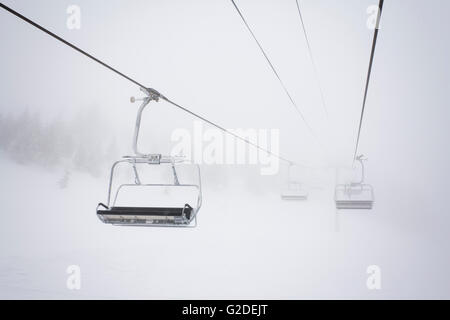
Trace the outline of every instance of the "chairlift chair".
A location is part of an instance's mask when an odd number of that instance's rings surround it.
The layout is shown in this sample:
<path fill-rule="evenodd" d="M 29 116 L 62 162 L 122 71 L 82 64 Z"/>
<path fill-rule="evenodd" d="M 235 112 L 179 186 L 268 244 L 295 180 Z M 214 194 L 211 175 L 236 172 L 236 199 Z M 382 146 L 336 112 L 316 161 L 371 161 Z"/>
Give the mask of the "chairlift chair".
<path fill-rule="evenodd" d="M 162 96 L 156 91 L 149 88 L 140 88 L 147 96 L 141 99 L 130 98 L 132 103 L 138 100 L 143 101 L 139 109 L 137 114 L 135 130 L 133 140 L 134 156 L 125 156 L 113 164 L 110 175 L 107 204 L 99 203 L 96 210 L 98 218 L 103 222 L 108 224 L 126 226 L 146 226 L 169 227 L 195 227 L 197 223 L 197 214 L 200 209 L 202 201 L 200 167 L 195 165 L 199 183 L 189 184 L 180 183 L 176 165 L 187 162 L 182 157 L 166 156 L 159 154 L 146 154 L 139 152 L 137 146 L 142 112 L 149 102 L 153 100 L 157 101 Z M 170 187 L 179 188 L 188 188 L 196 190 L 197 195 L 196 202 L 190 204 L 185 202 L 176 206 L 116 206 L 119 193 L 126 187 L 141 188 L 147 187 L 166 188 Z M 143 183 L 138 168 L 146 165 L 155 166 L 162 165 L 170 166 L 173 178 L 173 183 Z M 113 188 L 114 174 L 116 169 L 119 164 L 125 164 L 131 167 L 134 174 L 134 183 L 120 184 L 116 189 L 113 197 Z"/>
<path fill-rule="evenodd" d="M 286 200 L 307 200 L 308 194 L 307 190 L 303 187 L 302 183 L 297 180 L 292 179 L 291 172 L 291 167 L 294 165 L 290 163 L 288 167 L 288 180 L 287 184 L 283 190 L 281 194 L 281 199 Z"/>
<path fill-rule="evenodd" d="M 338 184 L 335 189 L 335 201 L 337 209 L 372 209 L 374 201 L 374 192 L 372 186 L 364 183 L 365 175 L 364 161 L 368 159 L 361 155 L 355 159 L 360 163 L 361 167 L 361 176 L 360 180 L 356 182 L 352 182 L 345 184 Z"/>

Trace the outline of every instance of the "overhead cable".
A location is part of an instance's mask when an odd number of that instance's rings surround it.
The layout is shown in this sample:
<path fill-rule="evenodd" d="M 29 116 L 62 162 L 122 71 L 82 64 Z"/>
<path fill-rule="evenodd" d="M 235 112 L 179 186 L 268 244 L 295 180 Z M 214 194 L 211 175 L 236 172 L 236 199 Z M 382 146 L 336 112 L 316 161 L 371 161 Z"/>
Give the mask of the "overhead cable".
<path fill-rule="evenodd" d="M 45 28 L 2 3 L 0 3 L 0 7 L 11 13 L 24 21 L 42 31 L 66 45 L 103 66 L 117 74 L 148 92 L 154 95 L 155 93 L 160 98 L 179 109 L 197 118 L 230 135 L 266 153 L 290 164 L 296 164 L 295 162 L 283 157 L 268 150 L 255 143 L 248 140 L 234 133 L 220 125 L 203 117 L 180 105 L 172 101 L 153 89 L 148 88 L 139 82 L 121 72 L 83 50 L 62 38 Z"/>

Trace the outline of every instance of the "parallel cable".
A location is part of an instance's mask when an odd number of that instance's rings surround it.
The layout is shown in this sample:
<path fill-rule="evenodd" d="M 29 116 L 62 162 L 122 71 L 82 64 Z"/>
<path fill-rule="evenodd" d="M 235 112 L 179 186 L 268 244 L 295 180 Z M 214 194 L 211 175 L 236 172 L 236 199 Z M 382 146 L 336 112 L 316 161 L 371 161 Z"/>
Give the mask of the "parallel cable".
<path fill-rule="evenodd" d="M 308 123 L 305 117 L 293 99 L 287 88 L 278 73 L 259 41 L 256 37 L 239 8 L 236 4 L 234 0 L 231 1 L 242 20 L 248 30 L 262 53 L 273 72 L 274 73 L 293 106 L 314 138 L 318 139 L 312 128 Z"/>
<path fill-rule="evenodd" d="M 328 116 L 328 112 L 325 101 L 323 88 L 319 77 L 318 72 L 315 61 L 312 51 L 305 25 L 301 11 L 299 3 L 299 0 L 296 0 L 296 3 L 300 20 L 304 36 L 305 37 L 308 50 L 310 58 L 314 71 L 318 85 L 321 97 L 322 105 L 326 115 Z"/>
<path fill-rule="evenodd" d="M 378 7 L 377 19 L 375 27 L 370 58 L 367 77 L 366 82 L 364 95 L 359 124 L 358 132 L 357 136 L 355 149 L 354 154 L 353 161 L 355 161 L 357 155 L 359 144 L 361 131 L 366 103 L 368 92 L 369 85 L 371 74 L 374 58 L 375 51 L 377 40 L 382 11 L 384 2 L 384 0 L 380 0 Z"/>
<path fill-rule="evenodd" d="M 107 64 L 62 38 L 40 25 L 1 3 L 0 2 L 0 7 L 11 13 L 26 22 L 49 35 L 82 54 L 131 82 L 144 89 L 149 90 L 148 88 L 140 83 Z M 266 153 L 290 164 L 296 164 L 294 165 L 304 166 L 304 165 L 297 163 L 272 152 L 240 136 L 209 120 L 170 100 L 156 91 L 156 90 L 151 89 L 151 93 L 156 93 L 158 97 L 181 110 L 192 115 L 193 116 L 234 137 Z"/>

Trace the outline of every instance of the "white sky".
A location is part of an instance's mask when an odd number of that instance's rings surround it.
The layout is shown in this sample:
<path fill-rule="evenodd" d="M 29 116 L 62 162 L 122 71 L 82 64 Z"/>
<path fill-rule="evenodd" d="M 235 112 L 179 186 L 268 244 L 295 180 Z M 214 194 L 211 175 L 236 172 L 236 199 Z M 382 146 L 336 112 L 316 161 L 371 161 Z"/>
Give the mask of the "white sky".
<path fill-rule="evenodd" d="M 27 16 L 139 81 L 162 92 L 173 100 L 229 128 L 277 128 L 281 130 L 281 154 L 300 162 L 323 163 L 323 153 L 292 106 L 240 19 L 230 1 L 204 1 L 78 1 L 81 11 L 82 30 L 67 30 L 66 23 L 68 1 L 15 1 L 6 3 Z M 352 157 L 373 31 L 366 28 L 367 6 L 374 4 L 374 0 L 322 1 L 302 1 L 301 5 L 329 112 L 328 120 L 324 114 L 317 85 L 298 18 L 295 1 L 244 1 L 236 1 L 303 113 L 322 143 L 330 148 L 329 161 L 347 164 Z M 127 103 L 128 97 L 139 93 L 133 85 L 5 12 L 1 12 L 3 48 L 2 58 L 3 82 L 2 99 L 5 109 L 43 108 L 49 116 L 54 113 L 69 112 L 94 105 L 100 106 L 108 120 L 125 135 L 129 135 L 135 108 Z M 393 48 L 387 47 L 386 38 L 395 31 L 396 13 L 402 6 L 388 1 L 381 33 L 367 109 L 376 108 L 378 89 L 387 79 L 380 78 L 383 61 Z M 191 128 L 191 117 L 167 110 L 157 115 L 169 120 L 158 124 L 170 130 L 176 124 Z M 369 133 L 364 131 L 362 144 Z"/>
<path fill-rule="evenodd" d="M 375 189 L 376 205 L 370 214 L 340 216 L 344 234 L 329 232 L 331 219 L 336 218 L 331 193 L 317 191 L 311 192 L 311 201 L 301 204 L 281 203 L 277 194 L 267 199 L 259 194 L 249 196 L 231 187 L 225 195 L 206 186 L 199 230 L 191 233 L 106 228 L 94 215 L 94 206 L 104 195 L 103 183 L 81 175 L 74 178 L 74 187 L 56 197 L 52 181 L 40 178 L 43 173 L 15 165 L 1 166 L 4 177 L 1 192 L 10 223 L 2 224 L 3 250 L 10 250 L 11 258 L 21 249 L 25 256 L 44 253 L 53 245 L 69 256 L 60 264 L 72 263 L 78 249 L 94 281 L 86 282 L 95 291 L 115 285 L 117 295 L 122 296 L 124 286 L 131 292 L 135 287 L 128 277 L 141 284 L 141 274 L 164 275 L 142 287 L 142 296 L 159 297 L 339 297 L 448 297 L 449 280 L 448 237 L 449 218 L 447 205 L 450 155 L 448 151 L 450 70 L 448 41 L 450 2 L 446 0 L 386 0 L 361 139 L 361 152 L 369 157 L 367 177 Z M 6 1 L 6 4 L 141 82 L 160 91 L 171 99 L 228 128 L 281 128 L 281 154 L 295 160 L 318 164 L 324 161 L 237 14 L 229 0 L 179 1 Z M 318 90 L 298 19 L 294 0 L 236 0 L 297 102 L 321 138 L 330 147 L 330 162 L 342 164 L 351 163 L 373 32 L 366 27 L 367 7 L 378 2 L 374 0 L 302 0 L 302 6 L 330 114 L 328 122 L 324 119 Z M 27 108 L 41 110 L 41 116 L 50 119 L 60 114 L 71 116 L 81 109 L 96 105 L 103 113 L 99 120 L 109 123 L 123 139 L 119 142 L 128 150 L 137 106 L 128 102 L 129 96 L 139 94 L 136 87 L 4 11 L 0 11 L 1 60 L 0 97 L 2 112 L 19 112 Z M 177 127 L 191 128 L 193 118 L 161 102 L 145 121 L 144 135 L 164 146 L 164 135 Z M 386 280 L 380 296 L 368 292 L 365 286 L 365 267 L 373 263 L 381 263 Z M 66 29 L 67 5 L 79 4 L 82 12 L 82 30 L 73 31 Z M 117 273 L 103 275 L 98 264 L 99 254 L 107 266 L 127 265 L 128 272 L 120 284 L 111 280 Z M 192 280 L 177 272 L 180 265 L 193 273 Z M 193 243 L 192 250 L 180 250 L 179 243 Z M 35 212 L 47 213 L 43 223 Z M 63 267 L 60 284 L 65 291 Z M 45 282 L 37 270 L 35 280 Z M 43 270 L 50 264 L 40 259 Z M 102 278 L 100 286 L 95 280 L 99 273 Z M 217 278 L 222 291 L 215 291 Z M 235 252 L 231 258 L 223 252 Z M 59 205 L 49 209 L 54 200 Z"/>

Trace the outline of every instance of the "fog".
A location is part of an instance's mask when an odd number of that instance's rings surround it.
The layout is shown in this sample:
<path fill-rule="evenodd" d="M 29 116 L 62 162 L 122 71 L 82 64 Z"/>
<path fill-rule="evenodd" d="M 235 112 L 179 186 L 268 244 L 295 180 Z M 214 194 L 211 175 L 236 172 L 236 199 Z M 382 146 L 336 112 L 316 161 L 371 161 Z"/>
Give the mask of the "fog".
<path fill-rule="evenodd" d="M 450 298 L 448 227 L 450 223 L 447 205 L 450 155 L 447 142 L 449 113 L 447 95 L 450 88 L 450 47 L 445 32 L 450 29 L 447 13 L 450 8 L 448 1 L 386 0 L 383 13 L 361 137 L 359 152 L 367 156 L 366 179 L 375 189 L 375 205 L 371 211 L 337 212 L 333 201 L 334 185 L 352 174 L 353 155 L 373 32 L 366 25 L 369 6 L 378 3 L 374 0 L 300 1 L 327 107 L 324 112 L 315 75 L 306 46 L 294 0 L 236 1 L 314 132 L 314 137 L 296 112 L 229 0 L 195 1 L 5 1 L 4 3 L 150 88 L 154 88 L 172 100 L 228 129 L 280 130 L 279 151 L 282 156 L 303 165 L 295 173 L 310 189 L 307 202 L 282 202 L 279 192 L 286 181 L 287 164 L 281 161 L 279 174 L 263 176 L 258 165 L 202 164 L 203 202 L 196 229 L 137 228 L 105 226 L 95 215 L 96 203 L 106 201 L 109 171 L 113 161 L 132 153 L 131 144 L 138 105 L 129 103 L 130 96 L 141 96 L 139 88 L 2 10 L 0 14 L 1 66 L 0 87 L 0 198 L 2 202 L 0 236 L 0 298 L 264 298 Z M 162 101 L 152 102 L 143 116 L 140 146 L 150 153 L 169 153 L 174 144 L 171 137 L 175 129 L 194 130 L 196 118 Z M 366 268 L 372 264 L 381 267 L 382 290 L 368 290 Z M 81 267 L 81 290 L 68 290 L 66 268 L 73 264 Z M 69 30 L 66 25 L 68 5 L 77 4 L 81 10 L 81 29 Z"/>

